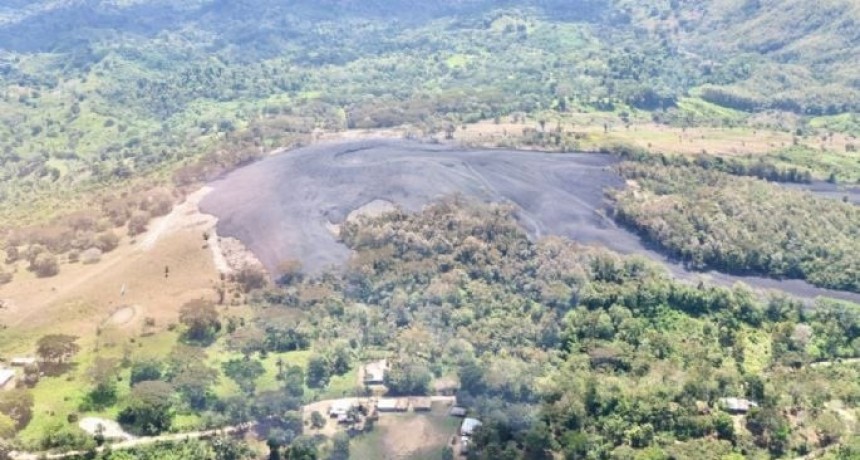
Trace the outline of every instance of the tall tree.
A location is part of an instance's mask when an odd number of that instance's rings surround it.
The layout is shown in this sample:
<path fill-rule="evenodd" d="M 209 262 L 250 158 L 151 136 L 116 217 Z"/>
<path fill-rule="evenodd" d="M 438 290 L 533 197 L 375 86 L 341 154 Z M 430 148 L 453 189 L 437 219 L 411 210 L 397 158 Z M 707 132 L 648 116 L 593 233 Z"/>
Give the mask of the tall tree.
<path fill-rule="evenodd" d="M 37 343 L 37 353 L 42 360 L 49 363 L 61 364 L 67 359 L 76 353 L 81 348 L 75 343 L 78 338 L 74 336 L 61 334 L 52 334 L 41 337 Z"/>
<path fill-rule="evenodd" d="M 308 360 L 307 381 L 307 386 L 314 388 L 320 388 L 327 385 L 331 376 L 330 364 L 327 358 L 321 355 L 314 355 Z"/>
<path fill-rule="evenodd" d="M 20 430 L 26 427 L 32 418 L 33 414 L 34 399 L 32 394 L 29 391 L 16 389 L 7 391 L 0 391 L 0 413 L 5 415 L 15 422 L 17 430 Z"/>
<path fill-rule="evenodd" d="M 88 402 L 95 408 L 100 408 L 112 405 L 116 402 L 117 394 L 117 384 L 116 379 L 118 363 L 116 359 L 110 358 L 96 357 L 92 365 L 88 370 L 87 375 L 93 385 L 93 387 L 87 395 Z"/>
<path fill-rule="evenodd" d="M 169 429 L 171 425 L 174 412 L 174 403 L 173 399 L 174 389 L 170 384 L 158 381 L 145 381 L 133 386 L 129 404 L 119 415 L 119 421 L 130 428 L 135 433 L 147 436 L 157 435 Z"/>
<path fill-rule="evenodd" d="M 265 368 L 259 361 L 252 359 L 234 359 L 224 363 L 222 367 L 225 375 L 237 383 L 241 390 L 248 395 L 252 395 L 256 388 L 256 380 L 265 373 Z"/>
<path fill-rule="evenodd" d="M 221 324 L 218 313 L 213 303 L 202 299 L 196 299 L 188 302 L 181 307 L 180 312 L 180 320 L 187 328 L 185 336 L 190 342 L 205 343 L 210 343 L 221 328 Z"/>

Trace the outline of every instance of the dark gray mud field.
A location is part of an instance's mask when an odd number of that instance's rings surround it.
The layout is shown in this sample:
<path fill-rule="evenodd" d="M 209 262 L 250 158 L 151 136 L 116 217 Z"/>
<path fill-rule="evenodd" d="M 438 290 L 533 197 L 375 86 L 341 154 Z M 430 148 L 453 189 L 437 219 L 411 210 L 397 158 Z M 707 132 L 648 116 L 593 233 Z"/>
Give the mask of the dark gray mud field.
<path fill-rule="evenodd" d="M 716 273 L 692 273 L 645 246 L 638 236 L 617 225 L 607 214 L 606 188 L 623 186 L 623 180 L 611 169 L 615 161 L 611 156 L 592 154 L 564 154 L 493 150 L 474 151 L 446 146 L 395 140 L 375 140 L 321 144 L 273 156 L 240 169 L 213 183 L 214 190 L 201 203 L 202 210 L 219 218 L 218 235 L 236 237 L 245 243 L 271 272 L 276 272 L 281 261 L 299 259 L 307 272 L 316 273 L 346 261 L 350 253 L 334 236 L 331 227 L 343 222 L 352 211 L 378 200 L 390 202 L 415 212 L 431 201 L 457 193 L 486 202 L 507 202 L 516 205 L 521 223 L 531 236 L 561 235 L 583 243 L 599 244 L 624 254 L 639 253 L 663 263 L 677 277 L 687 279 L 701 278 L 722 285 L 742 281 L 754 287 L 782 290 L 801 297 L 827 296 L 860 301 L 860 295 L 816 288 L 802 281 L 783 281 L 754 277 L 739 277 Z"/>

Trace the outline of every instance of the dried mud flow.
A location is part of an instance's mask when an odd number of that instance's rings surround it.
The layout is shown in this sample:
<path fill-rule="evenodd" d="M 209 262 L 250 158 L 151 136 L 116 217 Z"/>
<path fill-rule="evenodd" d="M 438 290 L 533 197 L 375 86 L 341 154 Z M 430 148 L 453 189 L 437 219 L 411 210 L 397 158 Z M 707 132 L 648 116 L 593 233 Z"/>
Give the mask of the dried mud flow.
<path fill-rule="evenodd" d="M 215 189 L 201 201 L 201 210 L 218 218 L 218 235 L 239 238 L 273 274 L 284 260 L 299 259 L 307 272 L 314 273 L 342 265 L 349 258 L 349 250 L 337 240 L 331 229 L 344 221 L 351 212 L 369 203 L 380 200 L 394 203 L 407 210 L 417 211 L 434 200 L 457 193 L 484 202 L 507 202 L 516 206 L 518 219 L 531 236 L 561 235 L 583 243 L 599 244 L 624 254 L 638 253 L 663 263 L 677 278 L 702 279 L 724 285 L 741 281 L 758 288 L 777 289 L 802 297 L 827 296 L 860 302 L 860 295 L 816 288 L 802 281 L 782 281 L 756 277 L 739 277 L 716 273 L 694 273 L 647 247 L 638 236 L 619 226 L 609 217 L 605 189 L 625 185 L 612 167 L 616 160 L 607 155 L 542 153 L 504 150 L 468 150 L 447 146 L 399 140 L 371 140 L 320 144 L 276 155 L 237 170 L 210 185 Z"/>

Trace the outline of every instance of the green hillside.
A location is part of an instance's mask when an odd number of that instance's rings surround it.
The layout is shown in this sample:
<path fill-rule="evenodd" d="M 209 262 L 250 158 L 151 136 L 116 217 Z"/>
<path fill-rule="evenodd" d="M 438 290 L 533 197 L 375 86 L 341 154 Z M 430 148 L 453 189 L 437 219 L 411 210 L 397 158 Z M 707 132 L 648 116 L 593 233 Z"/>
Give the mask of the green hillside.
<path fill-rule="evenodd" d="M 856 73 L 850 64 L 858 61 L 858 7 L 850 1 L 808 2 L 799 1 L 603 2 L 597 0 L 494 2 L 481 0 L 432 2 L 330 1 L 319 2 L 131 1 L 6 2 L 0 13 L 0 82 L 3 86 L 0 122 L 5 177 L 41 176 L 56 180 L 71 173 L 78 180 L 136 173 L 189 155 L 196 145 L 210 141 L 218 131 L 241 129 L 267 115 L 280 132 L 313 127 L 375 127 L 414 122 L 467 121 L 520 111 L 579 108 L 611 109 L 620 104 L 647 110 L 665 109 L 691 93 L 714 103 L 749 111 L 777 109 L 806 114 L 833 114 L 859 110 Z"/>
<path fill-rule="evenodd" d="M 860 448 L 860 305 L 850 302 L 860 291 L 860 163 L 860 2 L 849 0 L 0 0 L 0 351 L 0 460 L 39 458 L 122 460 L 350 459 L 385 458 L 496 460 L 721 460 L 784 458 L 859 459 Z M 330 146 L 312 145 L 277 170 L 264 161 L 238 172 L 237 185 L 215 180 L 270 153 L 333 139 L 350 139 L 349 148 L 322 154 Z M 105 448 L 104 418 L 143 440 Z M 449 410 L 455 404 L 484 423 L 464 440 Z M 243 231 L 251 227 L 295 250 L 283 255 Z M 405 398 L 384 404 L 414 413 L 378 415 L 379 395 Z M 221 214 L 206 205 L 220 196 L 240 197 Z M 342 260 L 342 264 L 316 274 L 309 261 Z M 564 164 L 556 152 L 582 152 L 582 163 Z M 528 175 L 514 160 L 541 157 Z M 615 242 L 624 255 L 582 241 Z M 327 243 L 333 256 L 291 234 Z M 414 161 L 398 148 L 417 139 Z M 362 398 L 360 407 L 343 408 L 346 397 Z M 369 216 L 393 203 L 419 212 L 398 209 Z"/>

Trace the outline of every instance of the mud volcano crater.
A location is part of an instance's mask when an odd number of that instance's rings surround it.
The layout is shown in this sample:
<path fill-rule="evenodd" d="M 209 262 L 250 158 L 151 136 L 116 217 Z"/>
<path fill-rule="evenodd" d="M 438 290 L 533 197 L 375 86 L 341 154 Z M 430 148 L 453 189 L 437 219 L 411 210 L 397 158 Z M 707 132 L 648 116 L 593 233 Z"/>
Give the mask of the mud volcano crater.
<path fill-rule="evenodd" d="M 430 202 L 456 193 L 485 202 L 507 202 L 516 205 L 522 226 L 534 237 L 550 234 L 563 235 L 584 243 L 598 243 L 627 254 L 642 249 L 637 237 L 618 227 L 606 214 L 605 188 L 623 186 L 623 181 L 610 167 L 617 161 L 608 155 L 584 154 L 561 154 L 498 150 L 468 150 L 447 146 L 396 140 L 375 140 L 321 144 L 273 156 L 233 172 L 212 184 L 213 190 L 201 203 L 202 210 L 219 217 L 218 234 L 241 239 L 271 272 L 276 272 L 281 261 L 299 259 L 307 272 L 316 273 L 346 261 L 350 251 L 336 240 L 330 228 L 343 222 L 351 212 L 373 202 L 390 202 L 410 211 L 417 211 Z"/>
<path fill-rule="evenodd" d="M 860 294 L 818 288 L 802 280 L 780 280 L 754 276 L 736 276 L 714 271 L 696 272 L 646 245 L 639 236 L 618 225 L 610 218 L 605 189 L 624 186 L 624 182 L 612 166 L 619 160 L 609 155 L 570 153 L 565 154 L 498 150 L 477 150 L 400 140 L 370 140 L 320 144 L 276 155 L 237 170 L 210 185 L 215 189 L 202 200 L 200 209 L 219 218 L 218 234 L 240 239 L 274 275 L 283 261 L 300 260 L 306 273 L 316 274 L 328 268 L 341 266 L 349 258 L 349 250 L 338 241 L 332 229 L 357 209 L 391 202 L 408 211 L 417 211 L 430 202 L 455 194 L 486 202 L 503 202 L 515 205 L 520 223 L 530 236 L 559 235 L 584 243 L 599 244 L 621 253 L 638 253 L 661 263 L 677 278 L 729 286 L 740 281 L 756 288 L 778 290 L 803 298 L 825 296 L 860 302 Z"/>

